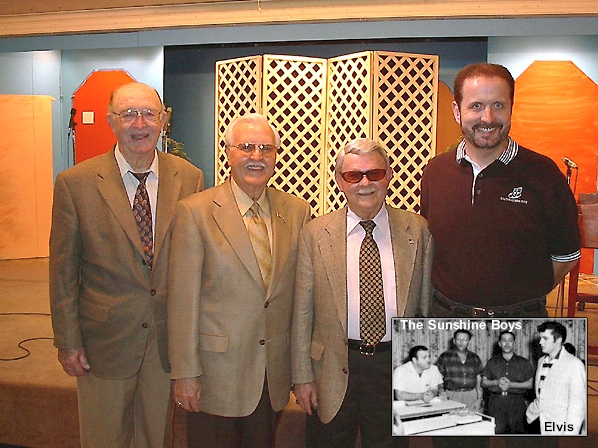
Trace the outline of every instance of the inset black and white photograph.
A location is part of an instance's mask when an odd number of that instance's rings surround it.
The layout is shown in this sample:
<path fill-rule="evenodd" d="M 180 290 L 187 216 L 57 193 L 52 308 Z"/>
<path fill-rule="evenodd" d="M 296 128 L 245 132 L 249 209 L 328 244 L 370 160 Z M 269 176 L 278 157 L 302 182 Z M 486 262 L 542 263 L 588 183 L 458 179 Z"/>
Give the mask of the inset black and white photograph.
<path fill-rule="evenodd" d="M 526 319 L 460 319 L 394 318 L 392 326 L 393 374 L 393 435 L 548 435 L 587 435 L 587 319 L 540 318 Z"/>

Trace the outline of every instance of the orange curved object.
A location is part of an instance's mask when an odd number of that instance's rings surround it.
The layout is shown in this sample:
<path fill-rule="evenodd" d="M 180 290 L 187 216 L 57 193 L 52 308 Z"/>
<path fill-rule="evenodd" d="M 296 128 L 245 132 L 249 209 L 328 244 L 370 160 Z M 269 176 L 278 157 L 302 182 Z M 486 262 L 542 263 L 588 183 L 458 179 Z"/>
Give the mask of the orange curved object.
<path fill-rule="evenodd" d="M 576 196 L 580 193 L 592 193 L 597 191 L 598 155 L 598 85 L 587 76 L 571 61 L 535 61 L 517 78 L 515 88 L 515 99 L 513 111 L 511 136 L 522 145 L 552 158 L 566 175 L 566 166 L 561 158 L 566 157 L 576 162 L 579 168 L 572 171 L 571 188 L 574 189 L 577 175 Z M 584 249 L 581 264 L 581 272 L 593 273 L 593 250 Z"/>
<path fill-rule="evenodd" d="M 74 126 L 74 162 L 77 163 L 108 151 L 115 145 L 116 140 L 105 118 L 111 92 L 122 85 L 136 81 L 125 70 L 99 70 L 91 73 L 73 94 L 72 105 L 74 112 L 73 122 Z"/>

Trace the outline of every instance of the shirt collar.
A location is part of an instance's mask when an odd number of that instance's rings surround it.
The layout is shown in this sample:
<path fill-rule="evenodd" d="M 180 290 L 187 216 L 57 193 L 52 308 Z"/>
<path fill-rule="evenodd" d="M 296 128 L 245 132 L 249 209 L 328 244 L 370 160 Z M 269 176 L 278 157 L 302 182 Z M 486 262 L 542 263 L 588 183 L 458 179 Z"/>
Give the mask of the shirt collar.
<path fill-rule="evenodd" d="M 382 231 L 384 236 L 389 230 L 388 217 L 388 212 L 386 206 L 387 205 L 383 205 L 377 215 L 373 219 L 376 225 L 376 228 L 378 228 Z M 347 206 L 347 237 L 357 229 L 364 229 L 358 224 L 363 220 L 357 215 Z"/>
<path fill-rule="evenodd" d="M 515 158 L 518 152 L 518 143 L 508 136 L 507 139 L 508 143 L 506 148 L 497 159 L 506 165 Z M 457 147 L 456 154 L 456 160 L 459 164 L 464 159 L 468 159 L 465 150 L 466 143 L 463 139 Z"/>
<path fill-rule="evenodd" d="M 254 201 L 239 187 L 231 176 L 230 179 L 230 183 L 233 195 L 235 199 L 240 212 L 243 217 L 252 205 Z M 264 188 L 264 190 L 261 195 L 256 202 L 258 203 L 263 213 L 262 219 L 270 219 L 270 208 L 269 203 L 266 192 L 268 188 Z"/>
<path fill-rule="evenodd" d="M 122 179 L 130 172 L 135 172 L 128 162 L 126 160 L 120 151 L 117 142 L 114 153 Z M 157 178 L 158 174 L 158 161 L 157 150 L 155 150 L 154 158 L 152 163 L 148 171 L 154 174 Z"/>
<path fill-rule="evenodd" d="M 551 363 L 554 361 L 558 360 L 560 357 L 561 352 L 563 351 L 564 347 L 561 347 L 558 353 L 552 358 L 551 359 L 549 355 L 546 355 L 546 362 Z"/>

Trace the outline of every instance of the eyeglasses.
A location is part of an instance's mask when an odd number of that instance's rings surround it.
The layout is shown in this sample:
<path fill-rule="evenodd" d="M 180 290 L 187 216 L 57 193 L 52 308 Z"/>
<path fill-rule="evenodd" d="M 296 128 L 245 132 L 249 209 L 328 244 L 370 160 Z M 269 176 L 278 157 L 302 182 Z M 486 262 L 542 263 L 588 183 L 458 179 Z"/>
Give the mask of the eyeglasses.
<path fill-rule="evenodd" d="M 141 116 L 146 122 L 151 123 L 156 123 L 159 121 L 160 111 L 152 109 L 144 109 L 140 110 L 130 109 L 119 112 L 111 112 L 118 116 L 122 123 L 129 124 L 134 123 L 138 116 Z"/>
<path fill-rule="evenodd" d="M 277 153 L 278 149 L 275 145 L 266 144 L 243 143 L 236 145 L 230 145 L 230 147 L 233 147 L 247 154 L 252 154 L 256 149 L 256 148 L 260 150 L 263 156 L 268 157 L 274 156 Z"/>
<path fill-rule="evenodd" d="M 369 181 L 378 181 L 384 178 L 386 174 L 387 170 L 385 169 L 373 169 L 366 172 L 354 171 L 349 171 L 341 173 L 341 177 L 348 183 L 360 183 L 365 175 Z"/>

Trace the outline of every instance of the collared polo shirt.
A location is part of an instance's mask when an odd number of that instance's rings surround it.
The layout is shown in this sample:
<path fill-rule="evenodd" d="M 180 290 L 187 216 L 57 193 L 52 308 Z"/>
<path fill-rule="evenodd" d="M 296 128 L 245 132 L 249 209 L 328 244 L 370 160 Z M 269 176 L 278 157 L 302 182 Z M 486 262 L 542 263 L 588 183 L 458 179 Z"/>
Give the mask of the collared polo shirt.
<path fill-rule="evenodd" d="M 431 160 L 425 169 L 422 180 L 421 213 L 426 218 L 435 241 L 435 253 L 432 272 L 432 283 L 439 292 L 456 302 L 479 307 L 506 306 L 541 297 L 552 291 L 554 280 L 553 261 L 561 262 L 574 261 L 580 257 L 581 238 L 578 226 L 577 204 L 564 176 L 553 161 L 547 157 L 522 147 L 510 139 L 508 146 L 501 156 L 474 177 L 471 163 L 465 159 L 464 142 L 456 150 L 443 153 Z"/>

